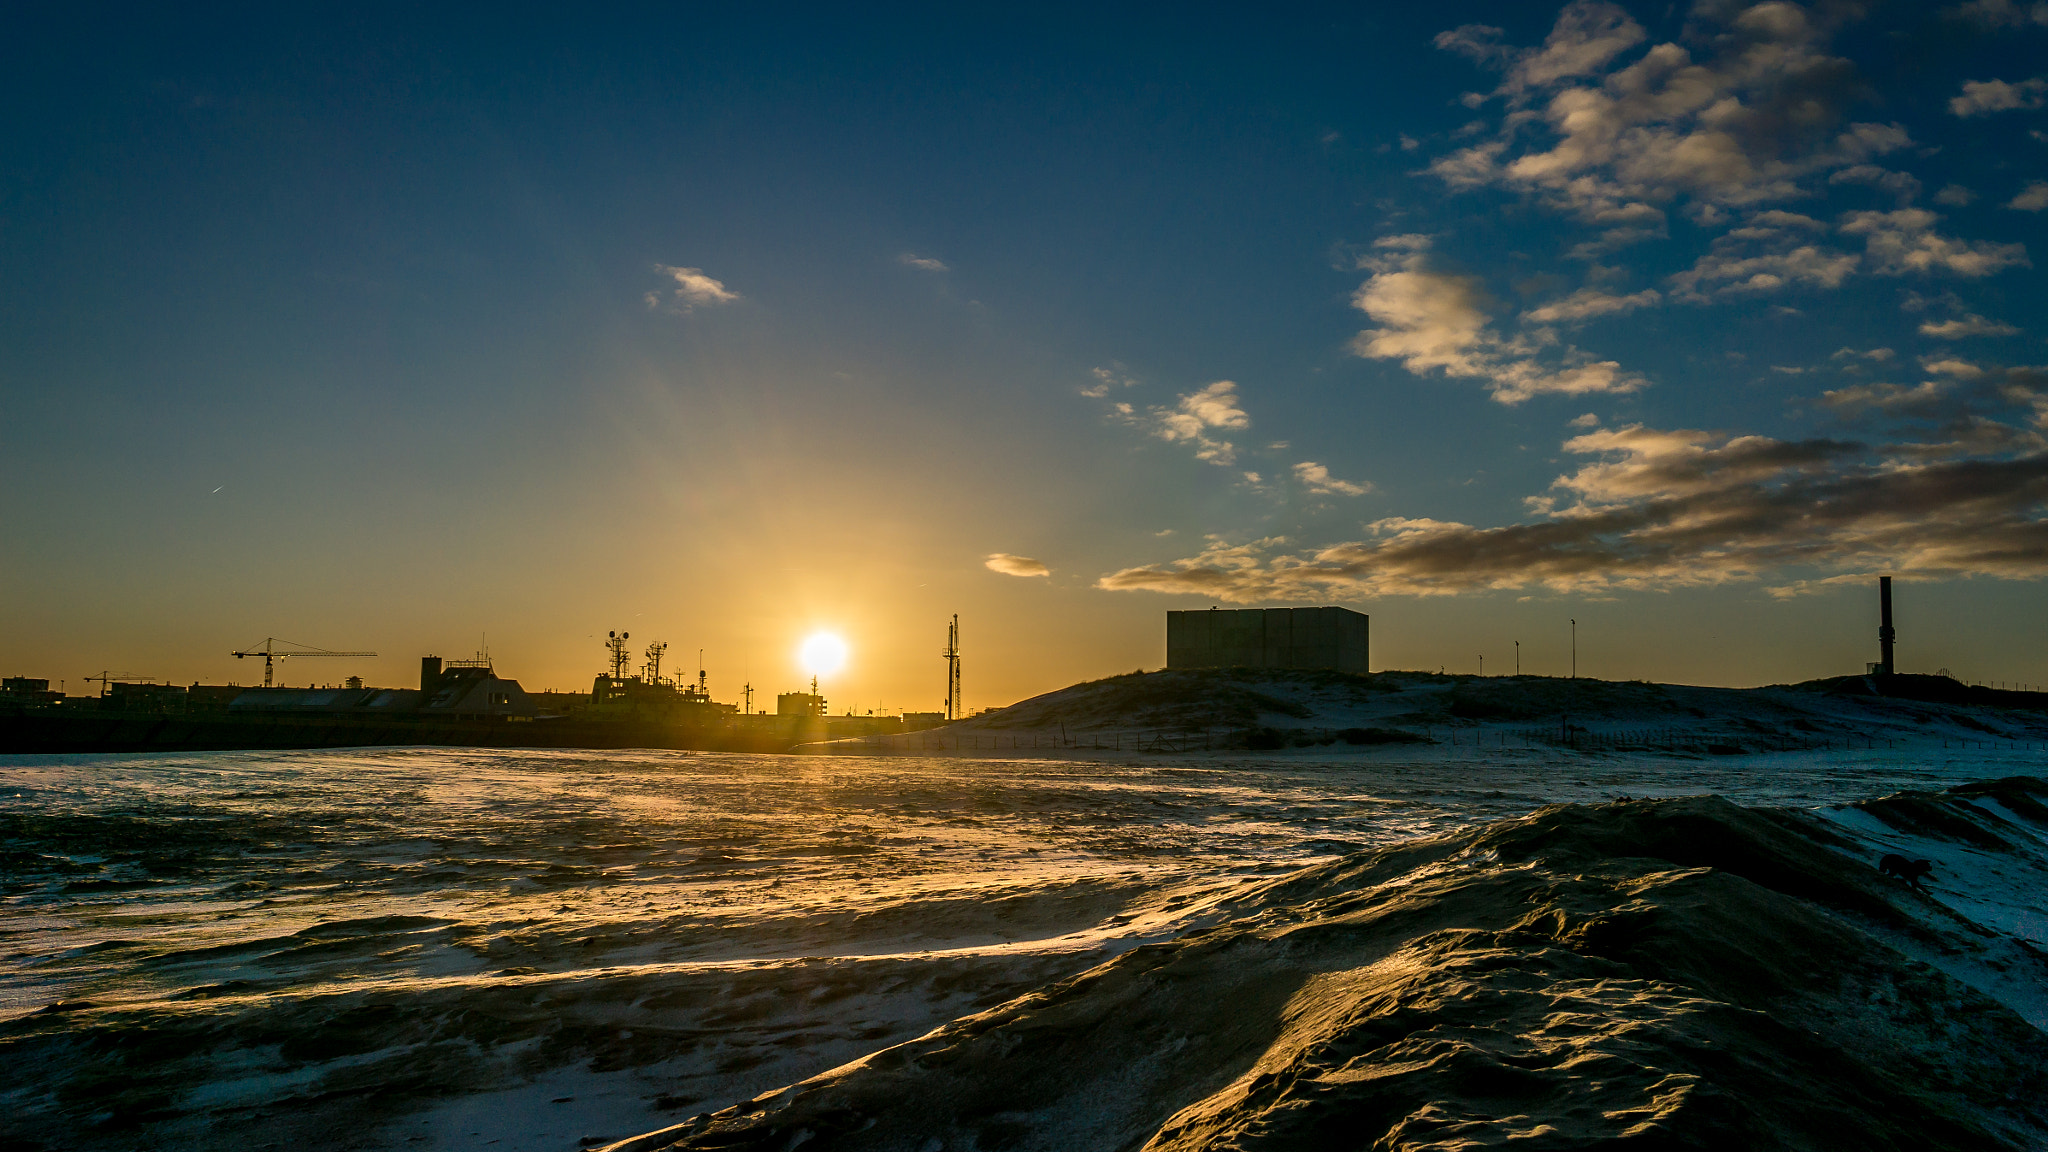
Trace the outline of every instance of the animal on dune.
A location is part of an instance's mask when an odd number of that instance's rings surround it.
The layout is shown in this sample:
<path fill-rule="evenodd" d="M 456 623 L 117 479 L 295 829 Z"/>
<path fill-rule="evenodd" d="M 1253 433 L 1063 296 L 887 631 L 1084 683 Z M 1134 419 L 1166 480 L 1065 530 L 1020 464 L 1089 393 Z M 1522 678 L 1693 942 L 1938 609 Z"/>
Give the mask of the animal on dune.
<path fill-rule="evenodd" d="M 1917 890 L 1925 891 L 1922 879 L 1931 872 L 1932 862 L 1924 859 L 1915 860 L 1896 854 L 1886 854 L 1879 861 L 1878 868 L 1882 873 L 1899 878 Z"/>

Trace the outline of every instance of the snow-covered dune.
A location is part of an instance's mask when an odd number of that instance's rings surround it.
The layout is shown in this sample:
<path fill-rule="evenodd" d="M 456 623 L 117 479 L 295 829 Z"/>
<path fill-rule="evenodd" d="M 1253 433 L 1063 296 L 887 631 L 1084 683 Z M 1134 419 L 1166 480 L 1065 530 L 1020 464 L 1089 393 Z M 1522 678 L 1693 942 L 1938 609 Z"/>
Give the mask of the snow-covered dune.
<path fill-rule="evenodd" d="M 2042 771 L 2048 759 L 2023 747 L 1652 755 L 1476 745 L 1461 743 L 1174 756 L 762 756 L 414 749 L 0 759 L 0 1147 L 36 1152 L 249 1148 L 557 1152 L 609 1144 L 766 1094 L 777 1103 L 694 1123 L 684 1146 L 804 1147 L 1139 1147 L 1184 1112 L 1181 1142 L 1222 1148 L 1374 1084 L 1400 1092 L 1354 1114 L 1425 1147 L 1431 1116 L 1460 1115 L 1456 1132 L 1540 1131 L 1553 1146 L 1602 1139 L 1608 1112 L 1723 1133 L 1713 1107 L 1765 1063 L 1853 1115 L 1864 1100 L 1771 1046 L 1806 1029 L 1875 1068 L 1852 1082 L 1890 1101 L 1901 1067 L 1926 1065 L 1903 1094 L 1998 1146 L 2002 1092 L 2042 1096 L 1991 1057 L 2025 1048 L 2006 1028 L 2043 1020 L 2043 807 L 2036 782 L 1968 782 Z M 1873 870 L 1888 851 L 1933 861 L 1925 895 Z M 838 1099 L 879 1135 L 843 1134 Z"/>
<path fill-rule="evenodd" d="M 615 1149 L 1005 1149 L 1646 1148 L 2011 1149 L 2048 1147 L 2048 1036 L 2038 1028 L 2048 976 L 2042 913 L 2048 894 L 2048 782 L 2017 778 L 1819 810 L 1744 808 L 1714 797 L 1549 806 L 1530 815 L 1318 863 L 1238 897 L 1236 919 L 1129 952 L 1078 975 L 774 1093 L 611 1147 Z M 1927 895 L 1877 870 L 1882 851 L 1902 851 L 1935 864 Z"/>
<path fill-rule="evenodd" d="M 1064 750 L 1188 753 L 1311 748 L 1372 754 L 1413 742 L 1508 751 L 1532 748 L 1726 755 L 1772 751 L 1886 748 L 2038 748 L 2048 743 L 2048 693 L 1985 690 L 1937 676 L 1849 677 L 1804 684 L 1735 688 L 1529 676 L 1478 676 L 1396 671 L 1359 675 L 1330 671 L 1229 668 L 1156 670 L 1079 683 L 931 731 L 806 745 L 803 751 L 977 754 Z"/>

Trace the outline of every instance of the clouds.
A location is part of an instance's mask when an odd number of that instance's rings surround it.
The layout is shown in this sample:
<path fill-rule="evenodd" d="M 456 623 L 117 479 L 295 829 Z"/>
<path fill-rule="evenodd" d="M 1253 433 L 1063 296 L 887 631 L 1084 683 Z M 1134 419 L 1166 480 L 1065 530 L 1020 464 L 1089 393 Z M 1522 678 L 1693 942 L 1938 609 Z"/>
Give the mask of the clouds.
<path fill-rule="evenodd" d="M 1796 287 L 1823 290 L 1834 289 L 1858 271 L 1879 275 L 1950 275 L 1980 279 L 2012 266 L 2030 266 L 2024 245 L 1969 241 L 1947 236 L 1934 229 L 1942 217 L 1925 209 L 1908 208 L 1891 211 L 1855 211 L 1843 213 L 1833 230 L 1837 235 L 1862 240 L 1864 253 L 1845 252 L 1822 241 L 1817 234 L 1829 231 L 1829 226 L 1811 217 L 1783 211 L 1762 212 L 1716 239 L 1692 268 L 1670 277 L 1673 300 L 1697 303 L 1737 294 L 1769 292 Z"/>
<path fill-rule="evenodd" d="M 949 266 L 937 258 L 921 256 L 912 253 L 906 252 L 899 255 L 898 262 L 907 267 L 924 271 L 935 272 L 945 272 L 950 271 Z"/>
<path fill-rule="evenodd" d="M 1110 418 L 1163 441 L 1190 445 L 1197 459 L 1221 466 L 1235 466 L 1241 449 L 1227 434 L 1248 430 L 1253 422 L 1243 407 L 1236 381 L 1219 380 L 1177 397 L 1176 404 L 1140 408 L 1128 402 L 1110 400 Z M 1302 461 L 1284 469 L 1302 495 L 1310 497 L 1358 497 L 1374 491 L 1372 482 L 1340 479 L 1326 465 L 1315 461 Z M 1099 368 L 1092 370 L 1097 382 L 1080 390 L 1083 396 L 1108 400 L 1113 389 L 1134 387 L 1138 382 L 1116 370 Z M 1277 500 L 1290 490 L 1279 479 L 1257 469 L 1239 471 L 1242 488 Z M 1289 448 L 1287 441 L 1276 441 L 1253 447 L 1256 454 L 1266 457 Z"/>
<path fill-rule="evenodd" d="M 1965 118 L 2003 111 L 2037 109 L 2048 103 L 2048 78 L 2035 77 L 2015 84 L 2000 80 L 1964 82 L 1961 94 L 1948 101 L 1952 114 Z"/>
<path fill-rule="evenodd" d="M 1036 559 L 1018 555 L 998 552 L 990 554 L 985 558 L 984 565 L 988 570 L 1006 575 L 1020 577 L 1049 577 L 1052 571 L 1049 566 Z"/>
<path fill-rule="evenodd" d="M 1859 265 L 1858 256 L 1814 244 L 1801 244 L 1783 251 L 1748 255 L 1740 254 L 1747 238 L 1718 237 L 1709 253 L 1699 258 L 1692 269 L 1671 276 L 1674 300 L 1702 302 L 1714 295 L 1766 292 L 1794 286 L 1825 289 L 1837 288 Z"/>
<path fill-rule="evenodd" d="M 1754 579 L 1789 568 L 2035 578 L 2048 572 L 2048 454 L 2038 450 L 2003 458 L 1926 459 L 1907 451 L 1878 454 L 1861 443 L 1824 438 L 1793 441 L 1632 426 L 1575 436 L 1564 449 L 1595 459 L 1554 481 L 1551 492 L 1532 499 L 1534 522 L 1489 528 L 1426 518 L 1391 517 L 1368 524 L 1371 537 L 1307 551 L 1282 551 L 1283 539 L 1231 546 L 1217 539 L 1195 557 L 1112 572 L 1097 587 L 1200 595 L 1240 603 L 1386 595 L 1442 595 L 1487 590 L 1541 588 L 1564 593 L 1683 587 Z"/>
<path fill-rule="evenodd" d="M 1319 496 L 1339 495 L 1348 496 L 1360 496 L 1372 491 L 1373 486 L 1369 483 L 1352 483 L 1332 477 L 1327 467 L 1319 463 L 1304 461 L 1294 465 L 1292 471 L 1296 480 L 1307 494 Z"/>
<path fill-rule="evenodd" d="M 1438 35 L 1434 42 L 1438 48 L 1463 53 L 1484 66 L 1504 68 L 1507 73 L 1498 92 L 1518 96 L 1565 79 L 1596 74 L 1615 57 L 1642 42 L 1647 34 L 1620 8 L 1606 3 L 1574 3 L 1563 10 L 1542 47 L 1516 51 L 1500 43 L 1502 28 L 1470 24 Z"/>
<path fill-rule="evenodd" d="M 2048 2 L 2019 3 L 2014 0 L 1968 0 L 1968 2 L 1943 10 L 1946 15 L 1967 20 L 1985 28 L 2013 28 L 2030 26 L 2048 27 Z"/>
<path fill-rule="evenodd" d="M 1441 370 L 1448 377 L 1484 380 L 1495 401 L 1516 405 L 1540 394 L 1576 394 L 1634 391 L 1648 382 L 1612 361 L 1598 361 L 1570 346 L 1551 354 L 1544 351 L 1553 340 L 1545 334 L 1506 339 L 1491 327 L 1484 290 L 1475 279 L 1430 269 L 1425 256 L 1430 243 L 1424 237 L 1407 235 L 1382 238 L 1376 245 L 1387 253 L 1364 261 L 1375 273 L 1353 295 L 1352 304 L 1381 326 L 1361 331 L 1352 342 L 1352 351 L 1361 357 L 1398 360 L 1408 372 L 1422 377 Z M 1598 308 L 1587 299 L 1578 306 Z"/>
<path fill-rule="evenodd" d="M 2007 336 L 2017 334 L 2020 330 L 2015 326 L 1971 313 L 1966 313 L 1961 316 L 1941 321 L 1924 321 L 1918 327 L 1919 333 L 1932 338 L 1950 340 L 1979 336 Z"/>
<path fill-rule="evenodd" d="M 1851 105 L 1875 94 L 1829 46 L 1837 23 L 1859 17 L 1857 6 L 1708 0 L 1691 5 L 1684 34 L 1662 44 L 1614 3 L 1574 0 L 1537 46 L 1509 45 L 1500 29 L 1472 24 L 1441 33 L 1436 45 L 1495 71 L 1494 85 L 1463 102 L 1493 114 L 1451 134 L 1450 150 L 1417 173 L 1436 186 L 1489 194 L 1388 215 L 1413 231 L 1380 237 L 1363 259 L 1351 304 L 1365 319 L 1349 350 L 1417 377 L 1476 382 L 1503 405 L 1546 396 L 1634 393 L 1648 385 L 1642 374 L 1571 344 L 1604 320 L 1666 309 L 1629 355 L 1630 368 L 1684 360 L 1703 391 L 1717 388 L 1715 364 L 1751 362 L 1719 340 L 1755 341 L 1750 384 L 1773 392 L 1688 397 L 1688 411 L 1766 411 L 1787 421 L 1731 433 L 1656 418 L 1609 428 L 1588 412 L 1561 447 L 1570 463 L 1526 500 L 1522 523 L 1457 523 L 1435 506 L 1411 507 L 1336 537 L 1226 536 L 1100 577 L 1099 588 L 1195 594 L 1244 603 L 1538 588 L 1569 591 L 1657 588 L 1893 569 L 1936 575 L 2048 576 L 2048 407 L 2038 370 L 1993 364 L 1962 340 L 2019 334 L 1946 293 L 1937 311 L 1906 317 L 1870 302 L 1891 296 L 1888 280 L 1916 276 L 1972 283 L 2031 266 L 2027 245 L 1969 234 L 1973 225 L 2017 222 L 1989 207 L 2048 212 L 2048 180 L 2023 190 L 1947 181 L 1954 152 L 1920 146 L 1901 125 L 1857 119 Z M 1979 136 L 1953 119 L 2048 104 L 2048 82 L 1970 81 L 1949 74 L 1915 90 L 1927 132 Z M 1264 490 L 1295 491 L 1324 517 L 1339 497 L 1365 495 L 1309 459 L 1281 474 L 1263 465 Z M 1833 294 L 1809 324 L 1784 324 L 1791 292 Z M 1748 313 L 1713 322 L 1670 306 L 1712 304 Z M 1461 229 L 1456 204 L 1489 214 L 1483 228 Z M 1548 246 L 1556 259 L 1582 262 L 1568 278 L 1542 266 Z M 1224 432 L 1191 423 L 1186 434 L 1228 440 Z M 1533 224 L 1527 206 L 1558 214 Z"/>
<path fill-rule="evenodd" d="M 693 267 L 679 267 L 655 264 L 655 271 L 675 284 L 665 295 L 660 291 L 649 291 L 644 297 L 649 308 L 658 308 L 665 304 L 677 314 L 688 315 L 698 306 L 727 304 L 740 300 L 739 294 L 730 290 L 720 281 Z"/>
<path fill-rule="evenodd" d="M 1715 51 L 1702 62 L 1676 42 L 1653 45 L 1626 65 L 1612 68 L 1649 39 L 1643 29 L 1614 4 L 1579 0 L 1565 7 L 1542 46 L 1519 51 L 1502 47 L 1489 29 L 1465 28 L 1440 36 L 1437 43 L 1506 73 L 1493 95 L 1508 107 L 1496 137 L 1442 157 L 1428 170 L 1455 189 L 1498 185 L 1537 193 L 1555 208 L 1612 230 L 1641 232 L 1646 221 L 1661 221 L 1667 206 L 1688 199 L 1703 209 L 1752 206 L 1801 194 L 1800 181 L 1814 174 L 1863 165 L 1912 141 L 1897 125 L 1840 122 L 1857 89 L 1849 62 L 1820 51 L 1829 28 L 1804 9 L 1783 2 L 1749 6 L 1698 37 Z"/>
<path fill-rule="evenodd" d="M 1521 313 L 1526 335 L 1511 340 L 1496 334 L 1477 280 L 1449 275 L 1419 262 L 1374 278 L 1353 301 L 1381 324 L 1353 342 L 1359 355 L 1399 360 L 1413 372 L 1489 378 L 1499 399 L 1512 403 L 1544 391 L 1624 391 L 1642 386 L 1641 378 L 1617 369 L 1567 374 L 1537 370 L 1532 353 L 1553 337 L 1540 325 L 1567 325 L 1669 303 L 1706 304 L 1791 291 L 1835 291 L 1857 275 L 1984 277 L 2029 263 L 2024 245 L 1962 238 L 1941 232 L 1938 214 L 1912 206 L 1926 188 L 1918 175 L 1879 163 L 1915 143 L 1901 125 L 1850 120 L 1850 104 L 1869 95 L 1850 61 L 1826 50 L 1836 25 L 1857 15 L 1851 5 L 1807 7 L 1787 2 L 1694 4 L 1681 41 L 1658 43 L 1620 7 L 1602 0 L 1575 0 L 1560 11 L 1541 46 L 1506 45 L 1500 29 L 1472 24 L 1440 34 L 1436 45 L 1502 74 L 1491 93 L 1466 95 L 1473 108 L 1498 102 L 1498 120 L 1471 124 L 1484 137 L 1437 158 L 1425 171 L 1455 190 L 1494 188 L 1518 191 L 1596 231 L 1595 237 L 1569 246 L 1568 258 L 1591 261 L 1647 240 L 1667 237 L 1674 212 L 1705 232 L 1707 250 L 1665 281 L 1666 291 L 1615 292 L 1607 286 L 1615 269 L 1593 266 L 1590 285 Z M 1967 81 L 1949 107 L 1959 117 L 2048 104 L 2048 79 Z M 1889 211 L 1791 212 L 1771 202 L 1819 199 L 1837 190 L 1866 200 L 1872 190 L 1895 202 Z M 1982 23 L 2024 22 L 2030 9 L 1986 1 L 1951 13 Z M 2039 182 L 2006 203 L 2015 210 L 2048 211 L 2048 182 Z M 1966 207 L 1976 195 L 1958 184 L 1943 184 L 1933 198 L 1942 205 Z"/>
<path fill-rule="evenodd" d="M 1175 408 L 1153 410 L 1153 434 L 1164 440 L 1190 443 L 1196 448 L 1196 458 L 1220 465 L 1230 465 L 1237 457 L 1233 443 L 1211 436 L 1212 431 L 1248 429 L 1251 421 L 1241 407 L 1234 382 L 1222 379 L 1181 397 Z"/>
<path fill-rule="evenodd" d="M 1913 386 L 1884 382 L 1841 388 L 1824 393 L 1821 404 L 1846 422 L 1864 424 L 1879 420 L 1890 424 L 1896 440 L 1884 449 L 1888 455 L 1907 460 L 1991 458 L 2048 451 L 2048 369 L 2028 366 L 1989 366 L 1952 357 L 1927 357 L 1921 361 L 1925 380 Z"/>
<path fill-rule="evenodd" d="M 2010 266 L 2030 266 L 2023 245 L 1964 241 L 1937 234 L 1931 228 L 1941 217 L 1923 209 L 1906 209 L 1890 212 L 1852 212 L 1844 214 L 1840 232 L 1864 238 L 1870 271 L 1884 275 L 1945 272 L 1966 277 L 1984 277 Z"/>
<path fill-rule="evenodd" d="M 1179 397 L 1174 405 L 1140 408 L 1131 402 L 1109 400 L 1112 390 L 1133 387 L 1138 382 L 1120 372 L 1105 367 L 1091 370 L 1097 382 L 1080 390 L 1083 396 L 1109 401 L 1111 420 L 1140 429 L 1158 439 L 1192 446 L 1198 459 L 1224 467 L 1236 463 L 1237 446 L 1221 434 L 1251 427 L 1250 416 L 1243 410 L 1235 381 L 1219 380 Z"/>
<path fill-rule="evenodd" d="M 1533 323 L 1553 323 L 1582 321 L 1602 316 L 1620 314 L 1661 303 L 1662 295 L 1654 289 L 1646 289 L 1630 295 L 1615 295 L 1589 287 L 1522 314 L 1522 321 Z"/>

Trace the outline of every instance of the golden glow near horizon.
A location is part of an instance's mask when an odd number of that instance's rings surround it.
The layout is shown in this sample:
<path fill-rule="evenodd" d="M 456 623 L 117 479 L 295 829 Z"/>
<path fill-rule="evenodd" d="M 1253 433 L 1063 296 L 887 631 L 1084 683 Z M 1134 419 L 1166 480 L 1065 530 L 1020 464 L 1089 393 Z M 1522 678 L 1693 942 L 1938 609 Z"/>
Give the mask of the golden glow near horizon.
<path fill-rule="evenodd" d="M 837 635 L 829 632 L 819 632 L 811 635 L 803 641 L 798 650 L 798 659 L 804 670 L 817 677 L 830 676 L 843 668 L 847 661 L 849 649 L 845 641 Z"/>

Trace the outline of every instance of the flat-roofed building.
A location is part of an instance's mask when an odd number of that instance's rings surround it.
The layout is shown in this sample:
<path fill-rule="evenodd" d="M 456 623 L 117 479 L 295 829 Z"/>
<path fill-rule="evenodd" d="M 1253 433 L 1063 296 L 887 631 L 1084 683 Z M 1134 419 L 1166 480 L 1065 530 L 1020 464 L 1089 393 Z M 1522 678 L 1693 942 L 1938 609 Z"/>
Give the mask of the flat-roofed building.
<path fill-rule="evenodd" d="M 821 694 L 798 692 L 796 693 L 782 693 L 777 695 L 777 716 L 820 717 L 824 715 L 826 700 Z"/>
<path fill-rule="evenodd" d="M 1356 673 L 1369 671 L 1369 616 L 1339 607 L 1320 607 L 1167 612 L 1167 668 L 1172 669 L 1234 667 L 1289 669 L 1325 669 Z"/>

